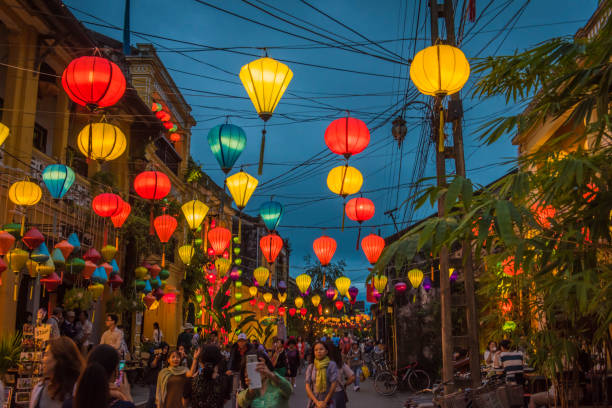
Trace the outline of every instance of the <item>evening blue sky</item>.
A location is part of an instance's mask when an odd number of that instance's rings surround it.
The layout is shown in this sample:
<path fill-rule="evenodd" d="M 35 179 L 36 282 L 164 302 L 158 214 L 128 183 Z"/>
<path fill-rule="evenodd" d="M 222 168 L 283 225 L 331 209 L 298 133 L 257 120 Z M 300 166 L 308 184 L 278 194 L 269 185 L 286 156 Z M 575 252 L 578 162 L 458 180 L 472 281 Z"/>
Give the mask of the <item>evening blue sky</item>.
<path fill-rule="evenodd" d="M 401 152 L 391 135 L 391 114 L 395 112 L 407 90 L 412 94 L 415 88 L 408 80 L 408 65 L 327 46 L 331 40 L 280 21 L 240 0 L 210 0 L 206 2 L 240 15 L 308 38 L 298 38 L 237 18 L 192 0 L 132 0 L 132 30 L 197 44 L 193 45 L 154 38 L 132 36 L 132 44 L 155 42 L 161 58 L 192 108 L 192 114 L 198 123 L 192 134 L 192 155 L 218 184 L 223 185 L 223 175 L 206 142 L 207 131 L 230 115 L 230 122 L 245 128 L 248 145 L 233 170 L 244 169 L 259 179 L 261 184 L 245 211 L 255 216 L 260 204 L 272 196 L 287 206 L 278 232 L 290 241 L 292 252 L 290 274 L 295 276 L 302 272 L 304 254 L 312 254 L 312 241 L 325 232 L 339 242 L 334 260 L 345 259 L 347 264 L 346 274 L 360 290 L 360 299 L 365 295 L 364 281 L 369 265 L 361 250 L 356 251 L 357 230 L 351 227 L 339 232 L 342 215 L 342 200 L 327 189 L 326 176 L 330 169 L 343 163 L 342 158 L 325 152 L 297 171 L 290 170 L 326 149 L 323 136 L 327 125 L 347 111 L 366 122 L 373 131 L 370 146 L 349 161 L 364 175 L 363 195 L 374 200 L 377 215 L 363 225 L 362 236 L 379 231 L 383 237 L 395 232 L 391 219 L 382 213 L 400 206 L 397 217 L 404 228 L 411 222 L 403 216 L 409 187 L 423 115 L 423 110 L 407 110 L 406 115 L 410 129 Z M 534 1 L 476 0 L 477 23 L 466 23 L 462 48 L 468 58 L 507 54 L 527 48 L 552 37 L 572 35 L 583 26 L 596 8 L 597 0 L 538 0 Z M 312 4 L 371 40 L 379 42 L 396 57 L 376 46 L 356 48 L 393 60 L 413 58 L 414 52 L 430 45 L 427 0 L 380 1 L 350 0 L 321 1 L 311 0 Z M 242 53 L 262 56 L 266 46 L 270 56 L 278 59 L 385 75 L 381 77 L 313 67 L 287 62 L 295 75 L 267 127 L 264 173 L 261 177 L 256 175 L 262 124 L 237 77 L 240 67 L 256 58 Z M 484 121 L 521 108 L 507 105 L 497 99 L 482 101 L 471 99 L 469 91 L 475 80 L 473 75 L 464 89 L 464 128 L 466 164 L 469 177 L 477 184 L 485 184 L 503 175 L 509 168 L 501 163 L 517 154 L 507 137 L 491 146 L 482 146 L 477 139 L 477 129 Z M 301 18 L 296 23 L 326 36 L 342 35 L 341 41 L 362 44 L 365 40 L 297 0 L 251 0 L 253 4 L 283 18 Z M 67 0 L 67 4 L 78 19 L 122 27 L 124 0 L 97 1 Z M 89 24 L 92 28 L 121 41 L 122 32 Z M 435 175 L 434 154 L 430 151 L 425 177 Z M 413 220 L 432 212 L 429 208 L 414 213 Z M 226 49 L 212 51 L 204 46 Z M 355 226 L 347 218 L 346 226 Z"/>

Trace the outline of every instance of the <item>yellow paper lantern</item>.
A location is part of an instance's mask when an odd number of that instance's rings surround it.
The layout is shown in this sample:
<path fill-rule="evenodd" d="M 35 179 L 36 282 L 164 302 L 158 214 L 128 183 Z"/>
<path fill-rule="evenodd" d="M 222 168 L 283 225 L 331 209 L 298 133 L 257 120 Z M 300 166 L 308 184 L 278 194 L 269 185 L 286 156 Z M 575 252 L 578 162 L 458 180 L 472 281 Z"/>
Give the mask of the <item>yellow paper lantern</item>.
<path fill-rule="evenodd" d="M 452 276 L 455 270 L 455 268 L 449 268 L 449 278 Z"/>
<path fill-rule="evenodd" d="M 333 168 L 328 174 L 327 181 L 328 188 L 334 193 L 344 197 L 359 192 L 363 183 L 363 176 L 356 168 L 346 165 Z"/>
<path fill-rule="evenodd" d="M 250 287 L 249 288 L 249 292 L 252 297 L 255 297 L 257 295 L 258 291 L 257 287 L 256 286 L 252 286 Z"/>
<path fill-rule="evenodd" d="M 19 273 L 20 271 L 25 265 L 28 260 L 29 256 L 28 252 L 19 248 L 15 248 L 9 251 L 5 257 L 7 263 L 11 271 L 15 273 Z"/>
<path fill-rule="evenodd" d="M 38 264 L 36 267 L 36 271 L 39 275 L 44 277 L 49 275 L 55 271 L 55 265 L 52 259 L 50 258 L 44 263 Z"/>
<path fill-rule="evenodd" d="M 284 303 L 285 302 L 287 297 L 287 293 L 281 293 L 279 292 L 277 296 L 280 303 Z"/>
<path fill-rule="evenodd" d="M 276 107 L 294 75 L 288 66 L 269 57 L 264 57 L 243 66 L 240 71 L 239 77 L 255 108 L 262 120 L 267 121 L 272 115 Z"/>
<path fill-rule="evenodd" d="M 2 123 L 0 123 L 0 146 L 4 143 L 7 138 L 8 138 L 10 131 L 8 127 Z"/>
<path fill-rule="evenodd" d="M 107 245 L 102 248 L 100 252 L 106 262 L 110 262 L 113 259 L 117 252 L 117 248 L 111 245 Z"/>
<path fill-rule="evenodd" d="M 296 297 L 294 301 L 295 305 L 298 309 L 302 308 L 304 303 L 304 299 L 301 297 Z"/>
<path fill-rule="evenodd" d="M 310 276 L 306 274 L 300 274 L 296 279 L 296 283 L 300 291 L 300 293 L 305 294 L 307 291 L 310 285 L 312 280 Z"/>
<path fill-rule="evenodd" d="M 258 184 L 258 180 L 244 171 L 241 171 L 227 178 L 226 181 L 227 186 L 238 208 L 242 209 L 246 206 Z"/>
<path fill-rule="evenodd" d="M 136 267 L 134 271 L 135 277 L 137 279 L 144 280 L 148 272 L 147 268 L 143 266 L 138 266 L 140 267 Z"/>
<path fill-rule="evenodd" d="M 335 284 L 338 291 L 341 296 L 346 296 L 348 290 L 351 284 L 351 280 L 347 277 L 341 276 L 335 280 Z"/>
<path fill-rule="evenodd" d="M 262 295 L 264 301 L 269 304 L 273 297 L 272 293 L 268 292 L 267 292 Z"/>
<path fill-rule="evenodd" d="M 312 296 L 311 301 L 314 307 L 317 308 L 319 306 L 321 298 L 320 297 L 318 294 L 316 294 Z"/>
<path fill-rule="evenodd" d="M 42 197 L 42 189 L 36 184 L 32 182 L 28 181 L 20 181 L 12 184 L 9 189 L 9 199 L 15 204 L 19 206 L 30 206 L 34 205 L 38 203 Z"/>
<path fill-rule="evenodd" d="M 25 264 L 27 271 L 30 276 L 30 277 L 34 278 L 37 276 L 38 270 L 37 272 L 38 263 L 32 260 L 33 259 L 28 259 L 26 263 Z"/>
<path fill-rule="evenodd" d="M 127 145 L 127 140 L 125 135 L 118 127 L 111 124 L 102 122 L 103 123 L 95 123 L 86 125 L 79 133 L 77 137 L 77 145 L 82 154 L 88 158 L 95 160 L 102 160 L 109 161 L 119 158 L 124 152 Z"/>
<path fill-rule="evenodd" d="M 414 57 L 410 67 L 410 76 L 417 89 L 422 93 L 426 95 L 439 96 L 451 95 L 461 90 L 469 78 L 470 72 L 470 66 L 468 61 L 463 52 L 458 48 L 448 45 L 441 44 L 428 47 L 418 52 Z"/>
<path fill-rule="evenodd" d="M 92 284 L 87 287 L 88 291 L 92 293 L 92 294 L 95 300 L 101 297 L 104 291 L 104 285 L 103 285 L 99 283 L 95 283 L 97 284 Z"/>
<path fill-rule="evenodd" d="M 378 292 L 382 294 L 385 290 L 387 284 L 388 278 L 384 275 L 380 275 L 382 276 L 374 276 L 373 281 L 374 279 L 374 285 Z"/>
<path fill-rule="evenodd" d="M 179 246 L 178 253 L 180 258 L 184 265 L 190 265 L 191 260 L 193 257 L 195 253 L 195 249 L 190 245 L 184 245 L 180 247 Z"/>
<path fill-rule="evenodd" d="M 414 288 L 418 288 L 423 280 L 423 276 L 424 276 L 422 271 L 418 269 L 413 269 L 408 272 L 408 278 Z"/>
<path fill-rule="evenodd" d="M 205 218 L 209 210 L 208 206 L 202 202 L 198 200 L 191 200 L 182 205 L 181 209 L 189 226 L 191 230 L 195 230 L 201 225 Z"/>
<path fill-rule="evenodd" d="M 259 267 L 254 270 L 253 274 L 259 286 L 263 287 L 266 283 L 270 274 L 269 270 L 267 268 L 263 267 Z"/>
<path fill-rule="evenodd" d="M 232 262 L 228 259 L 222 257 L 215 260 L 215 267 L 217 271 L 219 279 L 225 276 L 229 270 L 231 266 Z"/>

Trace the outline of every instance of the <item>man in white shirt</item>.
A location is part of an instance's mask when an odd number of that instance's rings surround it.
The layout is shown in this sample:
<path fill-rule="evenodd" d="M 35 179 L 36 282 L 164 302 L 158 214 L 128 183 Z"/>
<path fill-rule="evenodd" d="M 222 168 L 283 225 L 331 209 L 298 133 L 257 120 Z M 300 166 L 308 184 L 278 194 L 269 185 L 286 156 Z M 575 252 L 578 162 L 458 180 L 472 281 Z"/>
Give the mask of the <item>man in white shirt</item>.
<path fill-rule="evenodd" d="M 102 335 L 101 339 L 100 344 L 106 344 L 112 346 L 120 353 L 123 341 L 123 331 L 117 328 L 118 317 L 114 314 L 108 314 L 106 318 L 105 324 L 108 329 Z"/>

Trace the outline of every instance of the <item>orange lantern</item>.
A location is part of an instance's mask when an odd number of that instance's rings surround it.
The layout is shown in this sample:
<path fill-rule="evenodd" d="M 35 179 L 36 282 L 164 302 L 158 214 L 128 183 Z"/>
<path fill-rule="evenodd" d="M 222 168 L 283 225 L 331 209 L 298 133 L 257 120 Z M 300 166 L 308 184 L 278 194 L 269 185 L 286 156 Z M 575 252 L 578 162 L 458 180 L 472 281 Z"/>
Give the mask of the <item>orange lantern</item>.
<path fill-rule="evenodd" d="M 208 239 L 210 243 L 215 255 L 222 255 L 225 250 L 228 246 L 231 239 L 231 234 L 230 230 L 222 227 L 216 227 L 208 231 Z"/>
<path fill-rule="evenodd" d="M 270 264 L 274 263 L 280 252 L 283 246 L 283 241 L 281 237 L 276 234 L 268 234 L 260 239 L 260 247 L 266 259 Z"/>
<path fill-rule="evenodd" d="M 361 240 L 361 245 L 362 249 L 371 265 L 374 265 L 379 258 L 385 246 L 385 240 L 381 237 L 374 234 L 370 234 Z"/>
<path fill-rule="evenodd" d="M 154 223 L 155 230 L 160 240 L 163 244 L 167 243 L 176 229 L 177 225 L 177 220 L 173 217 L 169 215 L 164 214 L 155 218 Z M 163 245 L 162 256 L 162 267 L 165 266 L 165 245 Z"/>
<path fill-rule="evenodd" d="M 330 262 L 334 254 L 337 247 L 336 241 L 332 238 L 324 235 L 314 240 L 313 245 L 313 249 L 322 266 L 328 265 Z"/>

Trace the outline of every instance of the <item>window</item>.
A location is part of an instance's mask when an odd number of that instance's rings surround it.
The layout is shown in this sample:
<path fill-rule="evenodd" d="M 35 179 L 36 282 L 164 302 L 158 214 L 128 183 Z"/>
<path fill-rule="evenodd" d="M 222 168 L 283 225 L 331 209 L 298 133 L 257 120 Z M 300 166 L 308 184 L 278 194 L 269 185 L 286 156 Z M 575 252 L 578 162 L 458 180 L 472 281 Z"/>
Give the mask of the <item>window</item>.
<path fill-rule="evenodd" d="M 33 142 L 33 146 L 43 153 L 46 153 L 47 141 L 48 130 L 36 122 L 34 128 Z"/>

